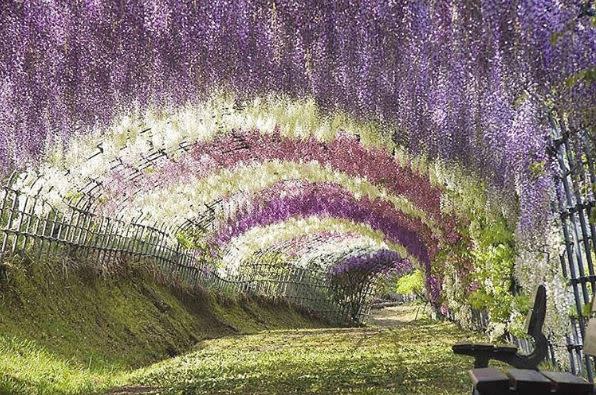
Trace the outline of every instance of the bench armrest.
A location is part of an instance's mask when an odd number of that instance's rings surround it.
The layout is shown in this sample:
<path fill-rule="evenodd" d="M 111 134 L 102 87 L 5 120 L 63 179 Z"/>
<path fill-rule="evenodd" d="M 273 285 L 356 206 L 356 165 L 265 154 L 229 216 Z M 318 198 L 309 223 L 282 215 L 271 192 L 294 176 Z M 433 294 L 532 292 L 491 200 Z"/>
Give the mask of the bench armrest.
<path fill-rule="evenodd" d="M 455 354 L 466 355 L 474 357 L 474 368 L 486 368 L 490 359 L 505 361 L 508 361 L 516 355 L 518 348 L 513 345 L 497 345 L 485 343 L 458 343 L 452 346 L 452 349 Z"/>

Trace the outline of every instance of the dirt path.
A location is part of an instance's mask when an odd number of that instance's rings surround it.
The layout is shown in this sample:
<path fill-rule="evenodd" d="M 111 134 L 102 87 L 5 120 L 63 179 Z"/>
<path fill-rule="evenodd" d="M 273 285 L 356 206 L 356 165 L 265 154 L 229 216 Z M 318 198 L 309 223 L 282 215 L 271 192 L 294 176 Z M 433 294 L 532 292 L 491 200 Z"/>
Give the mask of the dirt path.
<path fill-rule="evenodd" d="M 424 309 L 422 305 L 412 305 L 408 304 L 406 305 L 401 305 L 381 308 L 372 310 L 371 315 L 367 323 L 369 326 L 394 327 L 398 327 L 422 318 L 428 317 L 428 308 Z"/>

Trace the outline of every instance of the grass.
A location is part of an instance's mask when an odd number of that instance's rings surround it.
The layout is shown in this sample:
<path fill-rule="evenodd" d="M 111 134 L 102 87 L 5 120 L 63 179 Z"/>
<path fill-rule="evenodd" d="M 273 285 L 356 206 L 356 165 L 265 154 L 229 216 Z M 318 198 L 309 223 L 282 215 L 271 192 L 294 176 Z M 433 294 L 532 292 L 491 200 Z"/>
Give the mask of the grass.
<path fill-rule="evenodd" d="M 32 265 L 25 261 L 15 261 L 10 264 L 9 283 L 0 283 L 0 393 L 13 394 L 165 393 L 200 394 L 292 394 L 315 393 L 402 394 L 460 394 L 468 392 L 470 386 L 466 372 L 472 365 L 471 359 L 453 355 L 450 346 L 462 339 L 479 340 L 478 336 L 460 329 L 450 323 L 431 320 L 424 315 L 414 321 L 417 306 L 396 307 L 379 311 L 370 326 L 355 328 L 330 328 L 284 304 L 260 300 L 225 298 L 199 292 L 189 293 L 162 285 L 146 270 L 131 265 L 117 276 L 103 278 L 92 275 L 84 270 L 71 270 L 66 274 L 53 269 L 62 265 L 58 262 Z"/>
<path fill-rule="evenodd" d="M 450 345 L 465 338 L 478 340 L 477 336 L 469 332 L 463 332 L 453 324 L 424 318 L 414 321 L 414 306 L 395 311 L 368 327 L 284 330 L 268 331 L 255 334 L 200 341 L 191 353 L 138 370 L 128 380 L 144 387 L 147 392 L 214 394 L 293 394 L 316 393 L 403 394 L 462 394 L 469 391 L 470 383 L 466 372 L 472 367 L 470 359 L 452 354 Z"/>
<path fill-rule="evenodd" d="M 95 276 L 83 270 L 71 270 L 66 274 L 55 269 L 62 266 L 61 262 L 48 262 L 33 265 L 23 260 L 10 262 L 9 283 L 0 282 L 0 394 L 82 394 L 103 392 L 126 383 L 131 372 L 138 368 L 182 353 L 201 340 L 243 333 L 251 333 L 272 328 L 314 327 L 320 324 L 283 304 L 266 303 L 262 301 L 225 299 L 204 293 L 189 293 L 163 286 L 146 271 L 132 266 L 119 275 L 105 278 Z"/>

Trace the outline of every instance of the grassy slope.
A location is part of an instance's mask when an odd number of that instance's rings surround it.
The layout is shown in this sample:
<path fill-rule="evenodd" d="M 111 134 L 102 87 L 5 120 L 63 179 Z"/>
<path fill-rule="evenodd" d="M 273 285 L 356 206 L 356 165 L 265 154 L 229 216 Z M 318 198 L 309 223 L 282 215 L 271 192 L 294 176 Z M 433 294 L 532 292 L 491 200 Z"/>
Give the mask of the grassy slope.
<path fill-rule="evenodd" d="M 479 340 L 475 334 L 463 331 L 450 323 L 433 321 L 426 318 L 413 321 L 412 309 L 398 312 L 394 318 L 390 317 L 366 328 L 303 329 L 275 331 L 203 341 L 198 344 L 193 352 L 154 365 L 136 372 L 132 376 L 132 381 L 161 392 L 214 394 L 218 393 L 285 394 L 320 393 L 419 394 L 461 394 L 469 392 L 470 384 L 466 371 L 471 368 L 471 359 L 451 354 L 451 344 L 463 338 Z"/>
<path fill-rule="evenodd" d="M 272 328 L 313 327 L 313 323 L 288 307 L 248 301 L 220 300 L 208 295 L 177 292 L 156 283 L 152 277 L 134 269 L 114 278 L 99 278 L 70 270 L 67 277 L 46 266 L 56 266 L 59 262 L 47 265 L 29 265 L 22 262 L 11 266 L 8 283 L 0 283 L 0 393 L 87 393 L 119 385 L 124 382 L 127 373 L 134 369 L 181 353 L 199 340 Z"/>

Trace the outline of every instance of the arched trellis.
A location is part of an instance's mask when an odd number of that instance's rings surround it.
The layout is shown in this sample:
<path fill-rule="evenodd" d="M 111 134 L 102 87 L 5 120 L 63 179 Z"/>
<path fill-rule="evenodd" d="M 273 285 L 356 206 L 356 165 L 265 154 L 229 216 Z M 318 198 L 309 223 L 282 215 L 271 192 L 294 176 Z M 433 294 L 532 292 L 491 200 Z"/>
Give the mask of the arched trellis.
<path fill-rule="evenodd" d="M 145 187 L 149 190 L 159 190 L 168 181 L 163 177 L 149 177 L 150 169 L 159 168 L 165 163 L 176 163 L 186 155 L 192 155 L 202 145 L 191 139 L 178 142 L 166 149 L 159 145 L 153 145 L 154 132 L 159 131 L 159 127 L 151 128 L 144 126 L 137 132 L 146 148 L 132 161 L 123 159 L 121 154 L 112 152 L 109 156 L 116 157 L 110 163 L 108 167 L 100 168 L 96 178 L 85 178 L 81 188 L 77 182 L 77 189 L 65 197 L 70 206 L 79 207 L 85 210 L 96 211 L 102 206 L 102 200 L 114 198 L 117 203 L 114 211 L 121 215 L 121 209 L 136 201 L 141 192 L 133 188 L 133 193 L 122 197 L 106 194 L 106 187 L 109 187 L 109 179 L 104 174 L 116 174 L 123 183 L 138 184 L 141 179 L 150 181 Z M 226 200 L 229 195 L 215 200 L 203 199 L 193 206 L 192 199 L 188 199 L 188 210 L 167 225 L 158 225 L 159 217 L 151 215 L 151 211 L 131 211 L 127 217 L 132 219 L 132 223 L 148 225 L 163 233 L 167 247 L 182 255 L 190 254 L 189 263 L 204 270 L 200 254 L 195 251 L 185 251 L 176 239 L 178 234 L 186 232 L 195 232 L 207 234 L 212 230 L 215 220 L 228 209 Z M 378 149 L 388 160 L 393 161 L 416 177 L 426 178 L 428 196 L 435 196 L 431 209 L 427 213 L 426 206 L 416 207 L 418 217 L 421 212 L 426 220 L 425 225 L 429 227 L 435 236 L 442 238 L 448 228 L 455 229 L 454 223 L 447 221 L 441 221 L 441 195 L 433 195 L 433 189 L 441 190 L 443 184 L 440 177 L 433 180 L 436 174 L 423 169 L 429 163 L 422 162 L 422 170 L 418 171 L 415 161 L 406 156 L 397 156 L 395 148 Z M 234 158 L 236 153 L 250 161 L 253 145 L 245 139 L 246 133 L 251 133 L 251 129 L 235 129 L 223 123 L 218 132 L 213 133 L 206 139 L 213 142 L 223 136 L 226 144 L 221 146 L 228 150 L 222 153 Z M 387 187 L 384 178 L 373 178 L 371 185 L 381 185 L 373 195 L 377 197 L 385 197 L 396 190 Z M 284 140 L 291 140 L 276 132 L 274 128 L 263 134 L 273 142 L 278 143 Z M 349 141 L 355 145 L 360 145 L 360 139 L 356 133 L 346 137 L 342 135 L 334 135 L 334 139 Z M 89 157 L 90 161 L 110 151 L 107 147 L 97 146 Z M 407 204 L 400 205 L 399 202 L 407 202 L 399 197 L 391 201 L 405 213 L 414 213 Z M 333 145 L 316 139 L 308 143 L 323 150 Z M 440 273 L 435 279 L 436 295 L 440 295 L 442 278 Z M 128 135 L 126 144 L 119 152 L 125 151 L 128 143 L 135 144 L 139 143 Z M 250 194 L 240 187 L 236 191 L 237 195 Z M 376 160 L 364 160 L 356 155 L 362 162 L 378 164 Z M 379 146 L 363 146 L 363 149 L 375 150 Z M 240 282 L 245 284 L 251 281 L 246 278 L 239 278 Z M 355 175 L 348 172 L 344 175 L 346 180 Z M 359 192 L 356 188 L 351 188 L 350 193 Z M 260 190 L 253 190 L 252 194 L 258 194 Z M 366 177 L 357 182 L 367 182 Z M 218 166 L 214 166 L 214 171 L 218 171 Z M 259 171 L 256 164 L 253 170 Z M 466 266 L 462 271 L 470 269 Z M 163 202 L 156 198 L 157 203 Z M 328 180 L 323 176 L 322 181 Z M 281 178 L 281 182 L 288 181 Z"/>
<path fill-rule="evenodd" d="M 255 273 L 259 273 L 260 268 L 264 266 L 261 259 L 269 254 L 281 253 L 300 244 L 296 257 L 278 265 L 277 269 L 286 270 L 293 267 L 300 267 L 317 274 L 323 280 L 331 285 L 329 296 L 349 312 L 351 319 L 359 321 L 363 321 L 368 313 L 370 306 L 371 298 L 375 296 L 377 280 L 386 273 L 398 274 L 402 275 L 413 270 L 414 266 L 394 251 L 388 250 L 386 246 L 359 245 L 347 242 L 348 239 L 337 239 L 331 234 L 309 237 L 308 243 L 298 239 L 285 240 L 274 244 L 264 249 L 257 251 L 245 262 L 241 263 L 244 269 L 239 272 L 251 276 Z M 305 258 L 301 258 L 301 253 L 305 253 L 343 240 L 343 244 L 340 248 L 325 252 L 319 251 Z"/>
<path fill-rule="evenodd" d="M 168 154 L 163 150 L 154 151 L 154 147 L 150 147 L 149 154 L 141 155 L 140 164 L 135 168 L 128 172 L 128 176 L 124 177 L 125 181 L 131 182 L 142 176 L 143 169 L 149 168 L 157 165 L 158 162 L 169 158 Z M 75 195 L 77 198 L 77 204 L 85 201 L 86 207 L 95 208 L 98 202 L 102 197 L 102 187 L 103 185 L 101 181 L 89 182 L 86 187 L 79 189 Z M 184 230 L 193 228 L 198 229 L 206 226 L 212 221 L 213 215 L 216 210 L 212 204 L 206 204 L 204 208 L 200 207 L 200 211 L 198 215 L 198 219 L 187 218 L 183 224 L 177 226 L 177 230 Z M 240 145 L 238 149 L 247 149 L 248 145 L 241 135 L 231 133 L 232 140 L 238 140 Z M 111 169 L 127 169 L 127 167 L 121 159 L 116 159 Z M 100 147 L 96 153 L 90 157 L 91 159 L 97 155 L 101 155 L 104 151 Z M 151 134 L 151 129 L 143 129 L 140 134 Z M 138 216 L 137 221 L 145 221 L 150 218 Z M 181 142 L 180 147 L 185 148 L 189 148 Z M 154 184 L 153 187 L 158 187 L 160 184 Z M 151 141 L 150 136 L 146 140 Z M 180 149 L 175 150 L 180 152 Z"/>
<path fill-rule="evenodd" d="M 365 320 L 370 308 L 370 302 L 376 294 L 377 280 L 386 274 L 405 274 L 415 267 L 408 261 L 401 258 L 400 254 L 383 243 L 379 244 L 364 236 L 355 235 L 351 238 L 345 235 L 322 232 L 311 234 L 306 238 L 300 236 L 286 240 L 282 239 L 267 246 L 256 250 L 250 254 L 244 254 L 244 259 L 239 264 L 238 273 L 255 273 L 254 267 L 260 267 L 273 256 L 291 251 L 292 255 L 283 257 L 284 261 L 279 267 L 299 267 L 322 275 L 331 286 L 330 296 L 348 312 L 351 318 L 361 321 Z M 356 267 L 353 262 L 359 262 L 364 263 Z M 387 254 L 391 256 L 392 260 L 387 260 Z M 335 248 L 326 248 L 332 244 Z M 385 258 L 380 254 L 385 252 Z M 428 272 L 428 267 L 422 269 Z M 398 263 L 397 258 L 403 263 Z"/>
<path fill-rule="evenodd" d="M 138 133 L 135 141 L 131 141 L 130 135 L 126 135 L 126 141 L 112 154 L 105 171 L 117 172 L 127 181 L 132 181 L 143 176 L 143 171 L 166 159 L 170 159 L 181 153 L 190 151 L 194 143 L 183 139 L 173 146 L 165 147 L 155 147 L 153 142 L 154 132 L 152 127 L 137 125 L 142 128 Z M 104 185 L 103 172 L 74 180 L 70 180 L 75 190 L 69 191 L 70 197 L 59 193 L 58 199 L 68 204 L 87 210 L 95 210 L 101 202 Z M 20 183 L 27 184 L 30 190 L 37 190 L 41 192 L 47 187 L 44 182 L 38 184 L 38 180 L 44 180 L 44 172 L 31 172 L 12 174 L 18 178 L 25 177 Z M 210 120 L 224 118 L 232 115 L 243 108 L 235 103 L 233 107 L 217 106 L 217 113 L 204 119 L 200 118 L 195 121 L 194 125 L 206 123 L 211 126 Z M 88 163 L 105 155 L 107 150 L 104 146 L 104 142 L 100 140 L 94 147 L 88 147 L 86 156 L 80 164 Z M 136 157 L 132 161 L 124 155 L 133 144 L 147 144 L 148 149 Z M 215 133 L 222 133 L 226 131 L 225 122 L 216 121 L 211 125 L 219 130 Z M 61 176 L 70 177 L 71 169 L 66 169 Z M 48 194 L 55 187 L 50 183 L 50 191 L 44 191 Z M 159 182 L 153 186 L 158 187 Z M 34 178 L 28 181 L 27 178 Z"/>
<path fill-rule="evenodd" d="M 109 156 L 114 157 L 104 171 L 115 173 L 125 182 L 133 183 L 145 175 L 147 169 L 160 166 L 160 163 L 171 161 L 175 162 L 177 158 L 191 151 L 197 142 L 182 140 L 175 145 L 171 145 L 166 148 L 162 146 L 153 144 L 155 128 L 142 126 L 138 132 L 137 138 L 133 141 L 130 134 L 126 134 L 126 142 L 115 154 L 112 147 L 105 146 L 100 142 L 86 160 L 93 161 L 110 152 Z M 217 200 L 213 202 L 205 203 L 190 208 L 196 214 L 192 217 L 184 217 L 182 223 L 170 223 L 166 226 L 160 225 L 159 230 L 169 234 L 173 241 L 179 232 L 191 230 L 200 230 L 211 226 L 218 210 L 226 210 L 222 200 Z M 99 172 L 97 177 L 83 178 L 83 185 L 77 186 L 76 190 L 70 192 L 69 196 L 63 197 L 70 207 L 80 208 L 94 213 L 102 203 L 106 182 Z M 237 106 L 229 107 L 224 106 L 219 109 L 216 115 L 205 117 L 216 122 L 208 124 L 220 129 L 212 135 L 228 135 L 224 154 L 240 151 L 250 151 L 250 145 L 242 133 L 236 133 L 225 118 L 234 118 L 242 108 Z M 123 159 L 122 152 L 126 151 L 130 145 L 139 144 L 139 139 L 146 148 L 132 163 L 129 159 Z M 159 219 L 151 216 L 150 212 L 139 212 L 133 215 L 132 223 L 145 224 L 155 227 Z M 164 178 L 156 178 L 149 189 L 157 189 L 164 183 Z M 272 141 L 282 141 L 281 136 L 273 134 Z M 118 208 L 127 203 L 128 196 L 119 202 Z M 391 158 L 395 153 L 395 149 L 391 152 Z M 131 195 L 134 199 L 136 191 Z M 179 246 L 173 246 L 178 251 Z M 361 141 L 357 135 L 356 140 Z"/>
<path fill-rule="evenodd" d="M 257 252 L 249 262 L 244 263 L 240 271 L 242 278 L 250 278 L 250 282 L 265 283 L 265 287 L 280 287 L 280 285 L 273 285 L 267 281 L 272 272 L 276 272 L 276 276 L 285 280 L 281 282 L 282 292 L 287 292 L 292 271 L 298 270 L 309 274 L 309 286 L 314 296 L 322 293 L 329 301 L 339 305 L 342 310 L 352 321 L 363 322 L 368 314 L 371 300 L 375 295 L 376 280 L 381 276 L 384 270 L 398 270 L 402 274 L 412 269 L 411 265 L 399 266 L 393 266 L 393 263 L 374 257 L 385 250 L 346 246 L 343 251 L 330 254 L 317 256 L 318 262 L 311 265 L 298 266 L 292 261 L 274 265 L 261 263 L 261 259 L 266 253 L 262 251 Z M 267 253 L 284 251 L 294 241 L 285 241 L 267 249 Z M 341 267 L 351 260 L 360 259 L 368 264 L 359 267 Z M 344 279 L 351 279 L 352 281 L 348 283 L 337 281 L 340 277 Z M 321 243 L 325 243 L 325 239 L 320 239 Z"/>
<path fill-rule="evenodd" d="M 32 197 L 6 186 L 2 204 L 2 216 L 8 215 L 9 219 L 2 230 L 5 234 L 1 252 L 20 253 L 27 254 L 33 250 L 40 254 L 83 253 L 89 257 L 96 257 L 100 265 L 109 266 L 114 260 L 130 258 L 154 259 L 177 279 L 196 284 L 199 279 L 201 284 L 210 283 L 219 287 L 231 287 L 247 292 L 264 293 L 270 296 L 282 295 L 331 317 L 349 313 L 354 320 L 354 307 L 339 306 L 340 311 L 333 310 L 329 305 L 333 292 L 325 291 L 325 276 L 313 271 L 290 266 L 289 271 L 281 272 L 276 268 L 265 265 L 258 265 L 258 271 L 252 270 L 253 277 L 249 278 L 245 275 L 221 278 L 198 260 L 196 255 L 181 253 L 179 246 L 175 248 L 168 243 L 171 230 L 162 225 L 157 227 L 126 223 L 119 218 L 102 217 L 74 206 L 69 206 L 66 213 L 61 213 L 40 197 Z M 289 277 L 300 289 L 288 290 Z M 348 253 L 333 257 L 332 261 L 342 261 Z M 370 253 L 365 249 L 355 250 L 350 248 L 349 253 Z M 41 212 L 35 211 L 39 201 L 44 208 Z M 358 307 L 358 311 L 366 312 L 363 306 Z M 318 296 L 308 295 L 304 293 L 315 292 Z M 321 310 L 321 304 L 328 306 Z M 283 287 L 273 285 L 287 284 Z M 366 287 L 368 296 L 369 283 Z M 71 246 L 75 252 L 70 251 Z"/>
<path fill-rule="evenodd" d="M 177 272 L 199 272 L 212 277 L 210 281 L 256 292 L 261 288 L 251 286 L 251 279 L 222 279 L 198 262 L 195 256 L 188 257 L 180 253 L 179 246 L 170 243 L 178 231 L 206 228 L 211 224 L 217 211 L 225 209 L 224 201 L 219 199 L 200 207 L 195 218 L 188 218 L 182 223 L 168 226 L 154 222 L 139 223 L 133 220 L 129 225 L 119 217 L 111 218 L 101 216 L 94 213 L 101 198 L 101 182 L 88 182 L 89 188 L 76 190 L 81 193 L 67 199 L 67 212 L 60 213 L 39 195 L 41 190 L 35 187 L 44 180 L 38 174 L 31 183 L 31 188 L 36 194 L 24 194 L 13 188 L 19 178 L 13 174 L 7 186 L 3 188 L 2 212 L 3 220 L 2 252 L 24 250 L 30 245 L 37 249 L 38 253 L 55 252 L 67 245 L 81 251 L 86 249 L 97 255 L 100 261 L 109 261 L 122 254 L 126 256 L 152 256 L 170 267 L 178 266 Z M 584 372 L 591 377 L 593 373 L 593 361 L 581 353 L 585 323 L 585 305 L 591 302 L 596 278 L 592 253 L 595 248 L 593 211 L 595 206 L 594 199 L 594 144 L 583 131 L 571 129 L 567 123 L 553 117 L 552 146 L 551 153 L 559 170 L 557 195 L 566 251 L 561 257 L 563 271 L 568 275 L 575 300 L 577 314 L 571 318 L 572 329 L 567 339 L 571 366 L 576 373 Z M 143 157 L 144 166 L 149 167 L 168 156 L 162 153 L 155 156 Z M 131 172 L 127 180 L 133 180 L 143 168 Z M 45 218 L 36 217 L 40 207 L 44 207 Z M 135 248 L 131 240 L 146 238 Z M 267 269 L 270 276 L 269 281 L 274 281 L 275 271 Z M 315 274 L 311 273 L 311 280 L 320 286 Z M 264 273 L 261 265 L 260 276 Z M 298 273 L 300 268 L 292 268 Z"/>
<path fill-rule="evenodd" d="M 67 170 L 62 178 L 68 178 L 72 172 L 72 177 L 67 181 L 75 188 L 68 191 L 66 198 L 69 202 L 88 208 L 99 206 L 106 197 L 103 193 L 112 181 L 104 177 L 109 173 L 127 183 L 133 183 L 139 179 L 147 180 L 146 169 L 158 168 L 161 163 L 169 161 L 174 163 L 186 152 L 193 150 L 199 139 L 206 138 L 208 142 L 219 136 L 229 136 L 225 140 L 225 150 L 219 153 L 225 155 L 233 152 L 242 151 L 249 154 L 255 147 L 250 145 L 243 133 L 236 133 L 233 128 L 240 127 L 245 121 L 250 125 L 259 125 L 260 118 L 251 117 L 251 110 L 241 114 L 242 107 L 231 108 L 211 103 L 214 108 L 210 109 L 218 114 L 211 116 L 217 121 L 204 123 L 202 118 L 197 119 L 188 127 L 206 129 L 205 136 L 200 133 L 168 143 L 163 142 L 164 133 L 183 134 L 180 118 L 191 118 L 196 115 L 205 118 L 203 112 L 187 114 L 182 111 L 174 114 L 170 121 L 159 121 L 157 126 L 148 125 L 142 122 L 135 127 L 124 126 L 136 130 L 132 132 L 113 132 L 109 137 L 118 140 L 118 144 L 102 142 L 95 136 L 96 145 L 84 144 L 86 159 L 73 163 L 73 171 Z M 124 196 L 123 201 L 121 196 L 110 196 L 109 201 L 120 201 L 113 211 L 119 211 L 120 208 L 131 196 Z M 151 189 L 159 188 L 167 177 L 159 177 L 151 180 Z M 271 137 L 271 142 L 278 143 L 283 141 L 274 133 Z M 132 198 L 137 195 L 139 191 L 132 189 Z M 79 168 L 100 170 L 79 171 Z M 52 182 L 44 182 L 39 185 L 52 185 Z M 135 151 L 139 146 L 143 148 L 140 153 Z M 99 168 L 96 161 L 104 162 Z M 178 131 L 171 129 L 175 123 Z M 390 155 L 395 156 L 395 147 Z M 315 129 L 324 127 L 315 125 Z M 134 153 L 131 161 L 130 152 Z M 60 198 L 65 199 L 64 192 Z M 354 134 L 359 142 L 358 134 Z M 410 170 L 405 166 L 406 173 Z M 320 144 L 326 150 L 325 144 Z M 438 199 L 438 196 L 429 199 Z"/>
<path fill-rule="evenodd" d="M 400 256 L 398 252 L 391 250 L 387 244 L 379 244 L 365 236 L 354 235 L 350 237 L 350 235 L 329 233 L 310 234 L 307 238 L 300 237 L 279 241 L 255 251 L 240 262 L 239 267 L 251 265 L 266 260 L 268 256 L 279 254 L 286 254 L 291 251 L 282 265 L 289 265 L 316 271 L 322 270 L 327 272 L 336 270 L 336 264 L 340 263 L 348 257 L 369 255 L 378 251 L 389 251 L 396 256 Z"/>

